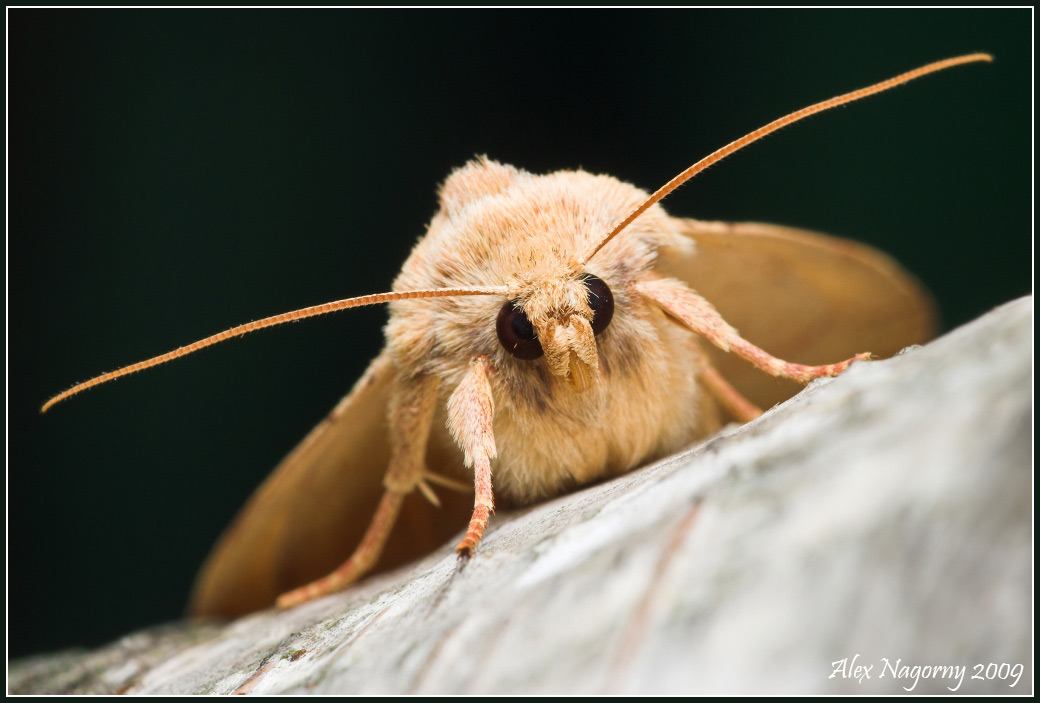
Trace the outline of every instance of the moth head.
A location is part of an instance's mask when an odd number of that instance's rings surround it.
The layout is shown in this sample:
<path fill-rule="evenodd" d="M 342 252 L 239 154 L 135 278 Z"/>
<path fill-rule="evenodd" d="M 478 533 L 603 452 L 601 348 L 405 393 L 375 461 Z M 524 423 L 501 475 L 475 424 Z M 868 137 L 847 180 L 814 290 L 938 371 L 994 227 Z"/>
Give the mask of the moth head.
<path fill-rule="evenodd" d="M 535 361 L 544 355 L 546 364 L 556 378 L 567 381 L 576 392 L 583 392 L 596 382 L 599 370 L 596 337 L 609 326 L 614 310 L 613 296 L 608 285 L 590 272 L 576 277 L 571 276 L 540 281 L 524 297 L 508 301 L 501 307 L 496 322 L 496 330 L 499 342 L 510 354 L 520 360 Z"/>

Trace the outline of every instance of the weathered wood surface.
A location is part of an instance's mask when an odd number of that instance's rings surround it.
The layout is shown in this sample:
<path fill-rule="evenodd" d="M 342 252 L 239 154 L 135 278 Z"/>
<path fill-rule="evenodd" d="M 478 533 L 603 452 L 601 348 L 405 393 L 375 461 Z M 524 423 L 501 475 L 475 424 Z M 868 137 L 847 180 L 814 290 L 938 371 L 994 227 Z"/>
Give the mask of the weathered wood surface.
<path fill-rule="evenodd" d="M 450 545 L 407 569 L 367 581 L 352 590 L 287 612 L 263 612 L 222 627 L 178 624 L 136 634 L 96 651 L 63 653 L 10 664 L 9 692 L 252 693 L 904 693 L 1032 693 L 1032 297 L 1020 299 L 928 345 L 887 361 L 856 364 L 842 378 L 821 382 L 749 425 L 727 430 L 695 448 L 614 481 L 520 512 L 496 516 L 476 557 L 460 572 Z M 1009 673 L 990 664 L 1023 665 L 1021 679 L 972 679 L 977 664 L 998 676 Z M 913 678 L 931 670 L 887 669 L 886 660 L 901 667 L 966 667 L 961 681 L 951 670 L 942 678 Z M 852 666 L 872 666 L 864 680 L 831 675 L 845 657 Z"/>

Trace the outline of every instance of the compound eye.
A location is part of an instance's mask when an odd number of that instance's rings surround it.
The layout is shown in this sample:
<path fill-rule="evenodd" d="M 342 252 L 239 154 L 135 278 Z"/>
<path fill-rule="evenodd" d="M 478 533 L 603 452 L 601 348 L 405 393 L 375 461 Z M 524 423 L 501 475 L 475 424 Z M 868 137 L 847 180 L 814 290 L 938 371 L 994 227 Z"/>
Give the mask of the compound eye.
<path fill-rule="evenodd" d="M 499 341 L 506 350 L 515 357 L 522 360 L 533 360 L 543 355 L 543 350 L 540 343 L 536 337 L 535 331 L 525 312 L 518 305 L 518 301 L 514 300 L 506 303 L 501 308 L 496 321 L 496 329 Z"/>
<path fill-rule="evenodd" d="M 614 314 L 614 300 L 610 289 L 603 280 L 591 274 L 585 274 L 581 279 L 586 288 L 588 303 L 594 314 L 591 327 L 594 334 L 598 335 L 607 328 Z"/>

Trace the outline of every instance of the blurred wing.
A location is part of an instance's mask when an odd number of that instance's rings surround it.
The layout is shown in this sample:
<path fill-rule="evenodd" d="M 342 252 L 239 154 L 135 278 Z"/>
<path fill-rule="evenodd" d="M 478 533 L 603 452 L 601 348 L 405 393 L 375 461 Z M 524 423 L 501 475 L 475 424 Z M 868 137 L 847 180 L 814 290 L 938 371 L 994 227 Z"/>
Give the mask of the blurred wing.
<path fill-rule="evenodd" d="M 192 615 L 232 617 L 271 606 L 279 594 L 325 575 L 345 561 L 360 542 L 383 491 L 382 480 L 390 458 L 387 411 L 395 370 L 386 351 L 374 360 L 352 390 L 331 412 L 281 463 L 252 496 L 209 555 L 196 580 L 189 609 Z M 401 564 L 434 550 L 464 524 L 469 513 L 435 509 L 417 493 L 410 495 L 375 571 Z"/>
<path fill-rule="evenodd" d="M 710 301 L 744 338 L 783 360 L 812 365 L 838 362 L 865 350 L 880 358 L 889 357 L 908 345 L 926 342 L 935 334 L 936 316 L 931 296 L 917 280 L 890 257 L 861 243 L 807 231 L 770 224 L 706 222 L 679 218 L 681 231 L 695 241 L 696 249 L 691 257 L 667 250 L 660 256 L 658 270 L 683 281 Z M 801 388 L 797 383 L 771 378 L 734 356 L 705 343 L 716 369 L 759 407 L 767 408 L 794 395 Z"/>

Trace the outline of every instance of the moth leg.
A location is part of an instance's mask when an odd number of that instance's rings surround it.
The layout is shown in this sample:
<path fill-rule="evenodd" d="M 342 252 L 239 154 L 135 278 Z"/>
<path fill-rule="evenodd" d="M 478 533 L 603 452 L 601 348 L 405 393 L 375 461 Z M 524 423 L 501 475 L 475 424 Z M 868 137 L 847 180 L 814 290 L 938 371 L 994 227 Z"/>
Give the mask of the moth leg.
<path fill-rule="evenodd" d="M 472 490 L 471 486 L 464 482 L 455 480 L 449 477 L 430 472 L 425 472 L 422 480 L 439 485 L 458 492 L 467 493 Z"/>
<path fill-rule="evenodd" d="M 435 376 L 420 376 L 399 382 L 391 396 L 389 407 L 389 419 L 391 443 L 391 460 L 383 482 L 386 490 L 361 542 L 347 561 L 325 577 L 281 595 L 277 600 L 277 608 L 288 608 L 345 588 L 357 580 L 372 568 L 381 554 L 398 516 L 405 497 L 422 484 L 422 479 L 426 476 L 425 453 L 440 383 Z"/>
<path fill-rule="evenodd" d="M 707 300 L 675 279 L 662 278 L 645 280 L 636 284 L 636 290 L 642 295 L 655 303 L 694 332 L 699 334 L 724 351 L 735 353 L 762 371 L 773 376 L 788 378 L 805 384 L 816 378 L 840 375 L 854 361 L 870 359 L 870 353 L 862 353 L 844 361 L 829 365 L 809 366 L 787 362 L 776 358 L 741 337 L 737 331 L 727 323 Z"/>
<path fill-rule="evenodd" d="M 418 483 L 417 486 L 420 491 L 434 507 L 441 507 L 440 502 L 432 488 L 429 484 L 431 483 L 445 487 L 452 490 L 464 493 L 469 493 L 472 489 L 468 484 L 429 471 L 425 471 Z"/>
<path fill-rule="evenodd" d="M 476 356 L 471 360 L 469 368 L 462 381 L 452 394 L 448 403 L 448 425 L 453 437 L 465 454 L 465 466 L 473 468 L 475 491 L 474 510 L 465 536 L 455 549 L 461 557 L 467 557 L 471 555 L 480 541 L 494 507 L 493 493 L 491 479 L 491 462 L 497 455 L 492 426 L 494 408 L 489 378 L 490 364 L 485 356 Z"/>
<path fill-rule="evenodd" d="M 700 378 L 706 388 L 724 410 L 740 423 L 745 423 L 755 419 L 763 413 L 762 409 L 750 401 L 726 380 L 711 363 L 707 355 L 702 352 L 699 343 L 694 344 L 701 371 Z"/>

